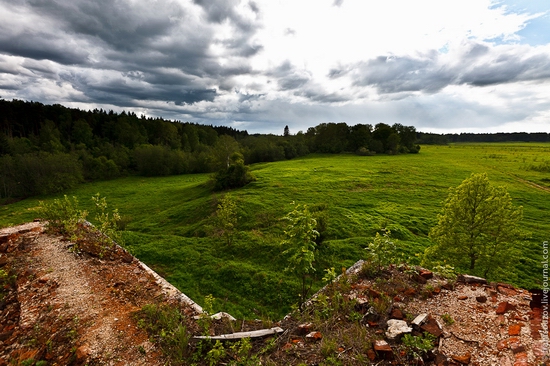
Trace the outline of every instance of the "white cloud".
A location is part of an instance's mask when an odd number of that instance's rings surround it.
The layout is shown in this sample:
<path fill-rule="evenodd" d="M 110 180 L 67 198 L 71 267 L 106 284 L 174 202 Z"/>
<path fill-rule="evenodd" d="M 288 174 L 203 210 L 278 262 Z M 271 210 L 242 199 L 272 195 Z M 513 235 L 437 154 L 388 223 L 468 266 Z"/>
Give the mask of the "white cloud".
<path fill-rule="evenodd" d="M 375 2 L 360 0 L 158 0 L 154 12 L 144 0 L 47 2 L 0 0 L 0 97 L 15 98 L 117 110 L 125 109 L 156 116 L 207 123 L 247 126 L 251 132 L 280 132 L 286 123 L 295 131 L 327 121 L 344 121 L 350 124 L 383 122 L 415 125 L 420 129 L 470 129 L 495 131 L 501 128 L 536 129 L 550 131 L 548 96 L 550 92 L 550 44 L 540 44 L 541 36 L 531 46 L 527 35 L 536 33 L 535 22 L 550 14 L 550 4 L 523 11 L 520 0 L 493 1 L 489 0 L 390 0 Z"/>

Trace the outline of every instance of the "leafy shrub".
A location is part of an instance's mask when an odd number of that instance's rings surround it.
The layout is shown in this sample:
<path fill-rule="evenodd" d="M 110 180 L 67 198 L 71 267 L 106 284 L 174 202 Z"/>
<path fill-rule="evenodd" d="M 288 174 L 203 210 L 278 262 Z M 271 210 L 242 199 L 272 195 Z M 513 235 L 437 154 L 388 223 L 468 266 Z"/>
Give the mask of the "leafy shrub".
<path fill-rule="evenodd" d="M 47 221 L 47 227 L 64 235 L 74 235 L 77 231 L 78 225 L 84 222 L 87 216 L 87 212 L 79 209 L 77 197 L 72 196 L 72 200 L 65 195 L 63 199 L 54 199 L 54 201 L 50 203 L 39 202 L 39 206 L 37 212 L 40 218 Z"/>
<path fill-rule="evenodd" d="M 367 247 L 365 248 L 368 252 L 368 259 L 374 263 L 377 268 L 378 272 L 380 272 L 383 266 L 386 266 L 395 262 L 397 255 L 397 249 L 394 241 L 391 237 L 391 230 L 383 230 L 383 234 L 381 235 L 377 232 L 373 241 L 369 243 Z"/>
<path fill-rule="evenodd" d="M 107 245 L 111 243 L 113 239 L 121 245 L 122 237 L 119 230 L 119 222 L 122 220 L 117 208 L 115 209 L 109 214 L 107 210 L 108 205 L 105 197 L 101 197 L 99 193 L 98 193 L 92 197 L 95 207 L 95 219 L 97 223 L 96 227 L 100 232 L 104 234 L 102 241 Z"/>
<path fill-rule="evenodd" d="M 218 171 L 213 177 L 214 189 L 216 191 L 220 191 L 229 189 L 242 187 L 255 180 L 254 175 L 249 171 L 249 167 L 245 165 L 242 155 L 239 153 L 235 153 L 231 156 L 229 166 Z"/>
<path fill-rule="evenodd" d="M 454 267 L 447 264 L 445 265 L 438 265 L 433 267 L 432 270 L 434 273 L 448 280 L 454 281 L 457 277 L 457 274 Z"/>
<path fill-rule="evenodd" d="M 118 223 L 121 219 L 117 208 L 110 213 L 106 212 L 108 206 L 105 198 L 98 193 L 92 197 L 95 207 L 95 212 L 96 230 L 94 230 L 85 222 L 88 212 L 78 207 L 78 200 L 75 196 L 70 199 L 65 195 L 63 199 L 56 199 L 49 203 L 40 202 L 37 210 L 38 214 L 42 219 L 47 221 L 47 225 L 48 229 L 59 233 L 69 238 L 76 243 L 76 250 L 82 249 L 90 254 L 102 257 L 107 250 L 114 248 L 114 241 L 118 241 L 121 245 L 122 237 L 120 234 Z"/>
<path fill-rule="evenodd" d="M 408 356 L 414 359 L 421 358 L 434 348 L 434 344 L 436 337 L 429 333 L 424 332 L 423 336 L 412 336 L 411 334 L 407 334 L 403 335 L 402 342 L 406 352 Z"/>

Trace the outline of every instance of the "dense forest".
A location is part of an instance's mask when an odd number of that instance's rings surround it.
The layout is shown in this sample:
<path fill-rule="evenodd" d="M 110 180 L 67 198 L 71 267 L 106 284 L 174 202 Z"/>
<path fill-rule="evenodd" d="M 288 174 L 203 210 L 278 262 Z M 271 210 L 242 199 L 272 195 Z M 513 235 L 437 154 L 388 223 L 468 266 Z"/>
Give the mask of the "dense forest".
<path fill-rule="evenodd" d="M 349 126 L 345 123 L 323 123 L 291 135 L 288 126 L 278 135 L 254 135 L 225 126 L 212 126 L 140 116 L 133 113 L 98 110 L 89 111 L 20 100 L 0 100 L 0 198 L 23 197 L 62 191 L 84 181 L 111 179 L 124 175 L 137 174 L 146 176 L 214 172 L 224 167 L 235 152 L 241 153 L 245 164 L 283 160 L 314 153 L 356 153 L 362 155 L 412 153 L 417 153 L 420 148 L 416 143 L 417 133 L 414 127 L 399 124 L 389 125 L 380 122 L 374 126 L 367 124 Z"/>
<path fill-rule="evenodd" d="M 519 132 L 509 133 L 480 133 L 476 134 L 472 133 L 450 134 L 440 134 L 417 132 L 418 144 L 435 144 L 439 145 L 451 143 L 472 142 L 550 142 L 550 134 L 542 132 L 534 133 Z"/>
<path fill-rule="evenodd" d="M 86 111 L 61 106 L 16 100 L 9 101 L 0 99 L 0 198 L 24 197 L 62 191 L 84 181 L 104 180 L 132 174 L 147 176 L 215 172 L 227 166 L 233 153 L 238 152 L 246 164 L 284 160 L 313 153 L 354 153 L 359 155 L 417 153 L 420 149 L 419 144 L 444 144 L 457 142 L 550 141 L 549 133 L 439 134 L 417 132 L 415 127 L 398 124 L 358 124 L 350 127 L 345 123 L 323 123 L 292 135 L 287 125 L 280 135 L 251 134 L 230 127 L 206 125 L 139 116 L 133 113 L 98 110 Z"/>

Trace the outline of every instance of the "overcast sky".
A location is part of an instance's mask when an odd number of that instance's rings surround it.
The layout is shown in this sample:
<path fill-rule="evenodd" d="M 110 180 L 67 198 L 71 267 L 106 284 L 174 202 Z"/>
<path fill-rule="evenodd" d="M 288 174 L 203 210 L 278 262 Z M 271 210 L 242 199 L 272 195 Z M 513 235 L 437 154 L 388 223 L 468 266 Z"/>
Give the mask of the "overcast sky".
<path fill-rule="evenodd" d="M 20 99 L 87 109 L 100 108 L 199 123 L 230 126 L 253 133 L 282 133 L 286 124 L 293 134 L 324 122 L 412 124 L 421 132 L 494 132 L 505 131 L 550 132 L 550 0 L 386 0 L 382 1 L 344 0 L 0 0 L 0 97 L 7 100 Z"/>

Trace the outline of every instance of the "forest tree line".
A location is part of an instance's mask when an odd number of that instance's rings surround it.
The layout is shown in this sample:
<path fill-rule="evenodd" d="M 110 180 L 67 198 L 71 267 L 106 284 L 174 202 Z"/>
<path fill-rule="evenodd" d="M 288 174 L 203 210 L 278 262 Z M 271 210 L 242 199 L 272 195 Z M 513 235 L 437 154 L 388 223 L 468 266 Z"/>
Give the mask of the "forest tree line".
<path fill-rule="evenodd" d="M 550 134 L 543 132 L 532 133 L 522 132 L 518 132 L 486 133 L 478 133 L 442 134 L 417 132 L 417 141 L 419 144 L 434 145 L 445 145 L 451 143 L 474 142 L 482 143 L 487 142 L 489 143 L 494 142 L 550 142 Z"/>
<path fill-rule="evenodd" d="M 417 153 L 420 147 L 416 144 L 416 131 L 414 127 L 395 124 L 391 126 L 383 123 L 349 126 L 345 123 L 323 123 L 291 135 L 288 126 L 278 135 L 253 134 L 224 126 L 214 126 L 152 118 L 125 112 L 119 113 L 97 109 L 90 111 L 18 100 L 9 101 L 0 99 L 0 198 L 15 197 L 24 197 L 61 191 L 84 181 L 111 179 L 124 175 L 135 174 L 146 176 L 215 172 L 227 164 L 231 155 L 236 152 L 242 155 L 246 164 L 284 160 L 313 153 L 356 153 L 361 155 L 411 153 Z"/>

